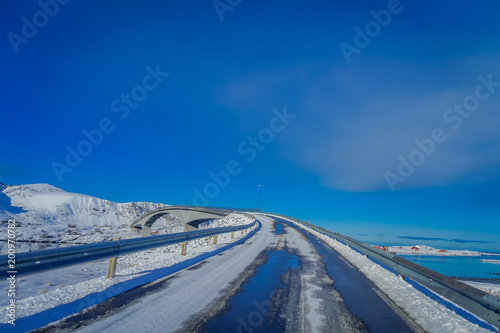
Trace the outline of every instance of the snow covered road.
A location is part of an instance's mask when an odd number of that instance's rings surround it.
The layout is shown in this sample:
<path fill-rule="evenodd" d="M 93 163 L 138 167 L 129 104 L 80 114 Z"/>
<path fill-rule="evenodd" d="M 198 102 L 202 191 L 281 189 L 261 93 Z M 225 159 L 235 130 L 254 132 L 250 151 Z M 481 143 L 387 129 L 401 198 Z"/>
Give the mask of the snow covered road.
<path fill-rule="evenodd" d="M 440 311 L 440 304 L 431 309 L 437 313 L 418 318 L 418 325 L 387 296 L 387 291 L 372 282 L 346 259 L 353 260 L 344 253 L 342 257 L 329 241 L 284 220 L 277 221 L 258 213 L 257 217 L 263 227 L 245 242 L 162 279 L 120 295 L 95 307 L 39 331 L 69 331 L 90 332 L 114 331 L 127 332 L 350 332 L 483 332 L 488 331 L 457 317 L 447 309 Z M 422 307 L 422 311 L 426 311 L 426 300 L 404 282 L 399 283 L 397 277 L 389 288 L 404 288 L 400 292 L 408 298 L 415 298 Z"/>
<path fill-rule="evenodd" d="M 179 329 L 195 314 L 199 316 L 208 309 L 217 308 L 221 297 L 234 287 L 233 282 L 248 277 L 244 274 L 252 271 L 251 266 L 256 264 L 255 260 L 263 250 L 277 243 L 278 237 L 271 232 L 272 224 L 263 222 L 261 230 L 244 243 L 182 271 L 154 283 L 163 284 L 161 290 L 130 301 L 126 306 L 109 309 L 105 316 L 84 323 L 79 332 L 101 332 L 107 330 L 125 332 L 170 332 Z"/>

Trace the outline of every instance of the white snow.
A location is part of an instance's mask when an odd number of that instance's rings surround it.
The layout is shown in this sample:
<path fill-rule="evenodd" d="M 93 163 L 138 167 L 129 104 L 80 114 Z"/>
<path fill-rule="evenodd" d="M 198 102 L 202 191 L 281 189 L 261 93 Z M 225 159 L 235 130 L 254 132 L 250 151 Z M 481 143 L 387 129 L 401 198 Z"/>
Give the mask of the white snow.
<path fill-rule="evenodd" d="M 436 249 L 432 247 L 424 245 L 415 245 L 413 246 L 389 246 L 387 252 L 397 255 L 417 255 L 450 256 L 480 256 L 486 253 L 476 251 L 464 250 L 454 250 L 440 249 Z"/>
<path fill-rule="evenodd" d="M 500 260 L 492 259 L 480 259 L 481 262 L 495 264 L 500 264 Z"/>
<path fill-rule="evenodd" d="M 454 312 L 444 307 L 418 291 L 409 284 L 401 280 L 395 275 L 343 244 L 308 227 L 290 220 L 289 221 L 310 232 L 333 248 L 377 285 L 378 288 L 382 291 L 396 304 L 412 318 L 419 325 L 428 332 L 445 333 L 450 333 L 491 332 L 465 319 Z"/>

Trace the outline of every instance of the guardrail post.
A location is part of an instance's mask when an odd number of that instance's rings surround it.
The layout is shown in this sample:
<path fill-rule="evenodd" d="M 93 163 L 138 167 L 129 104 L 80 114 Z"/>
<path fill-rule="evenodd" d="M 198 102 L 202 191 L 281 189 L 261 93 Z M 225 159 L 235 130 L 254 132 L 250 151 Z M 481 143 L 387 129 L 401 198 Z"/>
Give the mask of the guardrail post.
<path fill-rule="evenodd" d="M 185 256 L 186 254 L 187 246 L 187 242 L 184 242 L 182 243 L 181 256 Z"/>
<path fill-rule="evenodd" d="M 117 257 L 114 257 L 109 259 L 108 268 L 107 278 L 113 278 L 115 277 L 116 265 L 117 261 Z"/>
<path fill-rule="evenodd" d="M 214 235 L 214 239 L 213 244 L 216 245 L 217 243 L 217 235 Z"/>

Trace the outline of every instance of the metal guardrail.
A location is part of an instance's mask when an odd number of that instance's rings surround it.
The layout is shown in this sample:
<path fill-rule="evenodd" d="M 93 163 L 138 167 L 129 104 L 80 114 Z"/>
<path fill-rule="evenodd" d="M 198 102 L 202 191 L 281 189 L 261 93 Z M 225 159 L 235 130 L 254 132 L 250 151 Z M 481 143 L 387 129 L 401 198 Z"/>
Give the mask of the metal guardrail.
<path fill-rule="evenodd" d="M 464 283 L 456 279 L 441 274 L 431 270 L 400 257 L 375 248 L 350 237 L 342 235 L 294 218 L 279 214 L 270 213 L 265 215 L 281 217 L 301 224 L 342 242 L 357 250 L 366 256 L 374 259 L 396 271 L 401 277 L 407 277 L 460 306 L 500 330 L 500 298 L 480 290 Z"/>
<path fill-rule="evenodd" d="M 33 252 L 17 253 L 15 260 L 16 275 L 26 275 L 88 262 L 103 259 L 113 258 L 122 255 L 164 246 L 181 243 L 193 240 L 236 231 L 243 230 L 253 227 L 257 222 L 253 216 L 246 214 L 241 215 L 250 216 L 254 221 L 249 224 L 238 226 L 223 227 L 165 235 L 144 237 L 139 238 L 93 244 L 68 247 Z M 8 263 L 8 255 L 2 255 L 0 258 L 0 272 L 5 276 L 9 270 Z"/>

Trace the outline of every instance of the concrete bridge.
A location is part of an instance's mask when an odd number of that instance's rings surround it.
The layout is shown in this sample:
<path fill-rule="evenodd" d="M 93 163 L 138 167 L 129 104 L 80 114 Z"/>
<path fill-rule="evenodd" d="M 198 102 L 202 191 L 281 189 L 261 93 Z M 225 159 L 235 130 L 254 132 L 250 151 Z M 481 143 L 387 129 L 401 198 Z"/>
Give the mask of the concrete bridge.
<path fill-rule="evenodd" d="M 151 235 L 151 226 L 161 217 L 168 214 L 174 215 L 184 223 L 186 231 L 198 230 L 198 225 L 209 220 L 218 219 L 230 214 L 234 211 L 227 209 L 218 209 L 202 207 L 180 206 L 171 206 L 169 207 L 161 208 L 150 212 L 137 219 L 131 226 L 135 228 L 142 229 L 142 235 L 143 237 Z"/>

